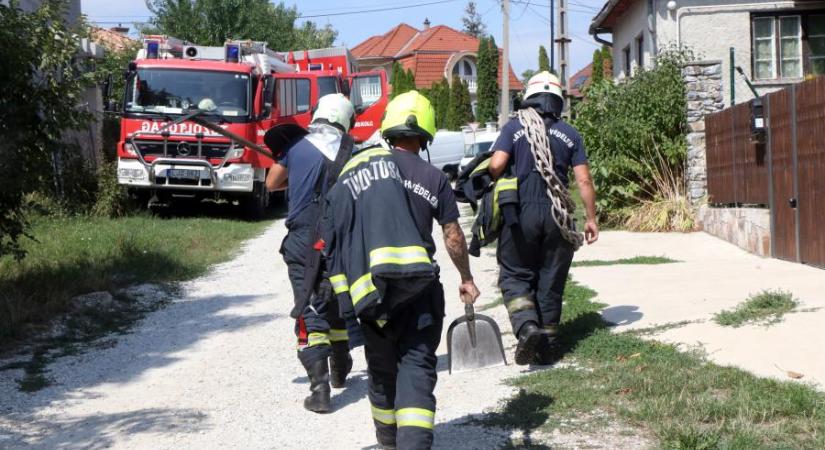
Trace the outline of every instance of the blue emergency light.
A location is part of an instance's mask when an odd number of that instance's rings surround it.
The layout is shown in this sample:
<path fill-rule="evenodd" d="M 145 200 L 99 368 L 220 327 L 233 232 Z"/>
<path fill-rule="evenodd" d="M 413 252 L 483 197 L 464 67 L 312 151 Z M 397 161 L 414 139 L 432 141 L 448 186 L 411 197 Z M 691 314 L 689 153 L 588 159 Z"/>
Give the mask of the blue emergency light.
<path fill-rule="evenodd" d="M 226 61 L 229 62 L 238 63 L 240 58 L 240 47 L 237 45 L 226 45 Z"/>
<path fill-rule="evenodd" d="M 157 41 L 148 41 L 146 51 L 147 55 L 147 59 L 158 59 L 159 57 L 160 43 Z"/>

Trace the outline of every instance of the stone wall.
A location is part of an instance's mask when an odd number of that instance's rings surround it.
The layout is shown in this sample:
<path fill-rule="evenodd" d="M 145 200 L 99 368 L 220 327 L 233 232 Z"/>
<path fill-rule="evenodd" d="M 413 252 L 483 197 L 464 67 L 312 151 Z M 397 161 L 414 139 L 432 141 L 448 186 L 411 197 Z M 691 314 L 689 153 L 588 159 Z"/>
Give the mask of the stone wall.
<path fill-rule="evenodd" d="M 709 114 L 722 110 L 724 106 L 722 86 L 722 64 L 720 60 L 692 62 L 683 66 L 682 73 L 685 81 L 687 96 L 687 118 L 689 129 L 687 137 L 688 148 L 687 153 L 687 181 L 688 195 L 691 202 L 696 204 L 707 195 L 707 173 L 705 143 L 705 117 Z"/>
<path fill-rule="evenodd" d="M 699 227 L 708 233 L 736 245 L 745 250 L 763 257 L 771 257 L 771 239 L 770 210 L 766 208 L 717 208 L 704 205 L 698 208 L 697 217 Z"/>

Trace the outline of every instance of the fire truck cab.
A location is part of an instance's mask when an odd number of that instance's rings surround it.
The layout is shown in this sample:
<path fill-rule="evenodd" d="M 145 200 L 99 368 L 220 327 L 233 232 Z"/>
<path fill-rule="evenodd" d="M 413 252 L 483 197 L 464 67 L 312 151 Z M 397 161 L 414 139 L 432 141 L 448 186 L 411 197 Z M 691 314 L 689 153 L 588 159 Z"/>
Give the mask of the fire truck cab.
<path fill-rule="evenodd" d="M 231 134 L 264 147 L 263 136 L 275 124 L 292 123 L 306 127 L 310 123 L 313 107 L 323 95 L 339 92 L 349 96 L 356 109 L 356 123 L 351 132 L 357 142 L 365 141 L 377 130 L 387 103 L 387 81 L 385 72 L 355 73 L 347 48 L 333 48 L 284 53 L 277 53 L 267 49 L 265 43 L 246 41 L 229 41 L 222 47 L 199 46 L 166 36 L 145 36 L 143 46 L 126 73 L 126 91 L 123 99 L 120 141 L 118 145 L 118 180 L 139 198 L 158 203 L 170 203 L 176 198 L 199 199 L 224 199 L 240 203 L 250 215 L 259 216 L 267 209 L 270 197 L 264 186 L 265 175 L 273 161 L 238 142 Z M 211 130 L 192 121 L 195 116 L 218 126 L 229 133 L 225 134 Z"/>

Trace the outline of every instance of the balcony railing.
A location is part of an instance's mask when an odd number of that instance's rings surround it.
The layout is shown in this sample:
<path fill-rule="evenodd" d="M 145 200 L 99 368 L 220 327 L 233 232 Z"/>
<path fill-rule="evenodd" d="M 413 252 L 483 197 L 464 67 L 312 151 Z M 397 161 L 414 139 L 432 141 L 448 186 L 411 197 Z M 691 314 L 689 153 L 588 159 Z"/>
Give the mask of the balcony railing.
<path fill-rule="evenodd" d="M 471 94 L 475 94 L 477 90 L 477 77 L 473 76 L 470 76 L 462 75 L 458 77 L 464 82 L 467 83 L 469 91 Z"/>

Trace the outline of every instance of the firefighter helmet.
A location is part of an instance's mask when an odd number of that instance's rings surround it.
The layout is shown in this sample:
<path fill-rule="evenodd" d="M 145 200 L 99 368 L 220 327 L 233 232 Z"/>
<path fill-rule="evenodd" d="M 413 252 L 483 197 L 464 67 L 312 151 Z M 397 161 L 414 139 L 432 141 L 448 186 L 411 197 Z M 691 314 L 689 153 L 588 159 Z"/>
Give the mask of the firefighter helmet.
<path fill-rule="evenodd" d="M 387 106 L 381 126 L 381 135 L 388 140 L 399 137 L 419 137 L 423 148 L 433 141 L 436 131 L 434 110 L 429 100 L 418 92 L 413 90 L 402 94 L 393 99 Z"/>
<path fill-rule="evenodd" d="M 349 131 L 354 125 L 355 114 L 353 105 L 342 93 L 335 93 L 326 95 L 320 98 L 313 115 L 312 122 L 323 121 L 342 127 L 345 133 Z"/>
<path fill-rule="evenodd" d="M 557 76 L 547 71 L 542 71 L 532 76 L 529 80 L 523 98 L 528 99 L 534 95 L 542 93 L 548 93 L 563 99 L 563 96 L 560 82 Z"/>

